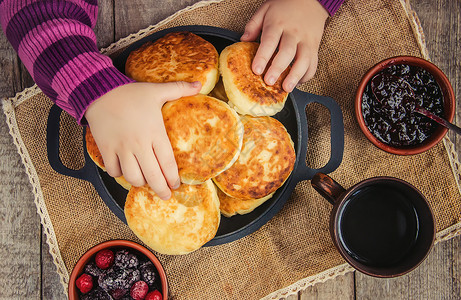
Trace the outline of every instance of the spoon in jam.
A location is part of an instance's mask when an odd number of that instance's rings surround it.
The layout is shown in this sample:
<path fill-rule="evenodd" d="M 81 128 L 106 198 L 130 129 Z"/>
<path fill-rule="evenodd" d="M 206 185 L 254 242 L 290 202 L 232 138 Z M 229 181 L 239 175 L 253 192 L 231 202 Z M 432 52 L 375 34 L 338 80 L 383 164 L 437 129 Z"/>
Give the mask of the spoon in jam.
<path fill-rule="evenodd" d="M 428 110 L 422 107 L 416 103 L 415 97 L 413 89 L 409 83 L 405 80 L 401 78 L 394 75 L 386 74 L 386 77 L 381 73 L 377 73 L 371 80 L 371 89 L 373 94 L 379 103 L 383 104 L 382 98 L 386 96 L 376 91 L 380 85 L 388 85 L 388 86 L 392 83 L 402 83 L 393 92 L 401 93 L 403 99 L 406 96 L 412 100 L 412 109 L 413 111 L 422 115 L 455 132 L 456 133 L 461 135 L 461 128 L 436 115 Z"/>

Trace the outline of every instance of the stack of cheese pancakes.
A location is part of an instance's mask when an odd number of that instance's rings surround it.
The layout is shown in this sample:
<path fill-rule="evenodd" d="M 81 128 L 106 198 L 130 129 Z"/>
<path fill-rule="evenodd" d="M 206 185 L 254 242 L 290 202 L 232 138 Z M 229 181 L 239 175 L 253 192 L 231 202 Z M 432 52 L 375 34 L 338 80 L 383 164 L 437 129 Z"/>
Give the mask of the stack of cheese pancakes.
<path fill-rule="evenodd" d="M 146 82 L 199 81 L 203 84 L 200 94 L 165 103 L 162 111 L 165 127 L 172 146 L 182 183 L 180 187 L 172 192 L 170 200 L 161 200 L 147 185 L 143 187 L 131 187 L 122 177 L 115 180 L 129 190 L 124 209 L 128 225 L 139 238 L 155 251 L 165 254 L 186 254 L 199 248 L 215 236 L 220 223 L 221 213 L 227 217 L 251 212 L 274 194 L 292 172 L 295 160 L 295 153 L 292 140 L 283 125 L 271 116 L 282 110 L 288 94 L 280 87 L 287 70 L 273 86 L 266 85 L 261 77 L 251 72 L 251 63 L 258 47 L 257 43 L 239 42 L 226 47 L 219 56 L 213 44 L 192 33 L 186 32 L 169 33 L 154 42 L 146 43 L 129 55 L 125 67 L 126 75 L 136 80 Z M 86 130 L 87 151 L 98 166 L 104 169 L 104 164 L 90 130 Z"/>

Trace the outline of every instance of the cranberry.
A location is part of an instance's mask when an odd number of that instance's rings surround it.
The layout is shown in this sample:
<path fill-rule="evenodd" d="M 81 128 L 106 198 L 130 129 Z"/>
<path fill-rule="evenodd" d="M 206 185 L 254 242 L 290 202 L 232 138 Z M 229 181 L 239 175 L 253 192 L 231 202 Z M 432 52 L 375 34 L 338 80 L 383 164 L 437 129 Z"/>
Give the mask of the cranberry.
<path fill-rule="evenodd" d="M 107 249 L 105 249 L 98 252 L 95 257 L 95 262 L 98 267 L 103 270 L 107 269 L 113 265 L 114 261 L 114 254 L 111 250 Z"/>
<path fill-rule="evenodd" d="M 154 290 L 154 291 L 148 293 L 145 298 L 144 300 L 163 300 L 162 295 L 158 290 Z"/>
<path fill-rule="evenodd" d="M 76 285 L 78 289 L 79 289 L 81 293 L 85 294 L 91 291 L 93 287 L 93 280 L 92 276 L 84 273 L 76 280 Z"/>
<path fill-rule="evenodd" d="M 130 296 L 135 300 L 143 300 L 146 296 L 148 292 L 148 288 L 149 290 L 147 283 L 143 281 L 136 281 L 131 288 L 130 292 Z"/>

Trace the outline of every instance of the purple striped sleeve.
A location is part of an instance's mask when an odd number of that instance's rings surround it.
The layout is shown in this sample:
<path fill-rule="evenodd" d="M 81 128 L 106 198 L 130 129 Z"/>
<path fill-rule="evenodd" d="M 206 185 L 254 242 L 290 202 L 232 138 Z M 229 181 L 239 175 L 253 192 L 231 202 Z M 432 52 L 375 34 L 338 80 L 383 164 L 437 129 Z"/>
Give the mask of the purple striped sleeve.
<path fill-rule="evenodd" d="M 327 10 L 331 17 L 332 16 L 333 16 L 339 8 L 344 1 L 345 0 L 318 0 L 320 4 L 322 4 L 326 10 Z"/>
<path fill-rule="evenodd" d="M 96 0 L 41 1 L 37 0 L 0 0 L 0 21 L 4 32 L 8 39 L 37 84 L 47 96 L 76 119 L 81 125 L 84 120 L 83 116 L 88 106 L 95 100 L 109 91 L 117 87 L 133 81 L 120 72 L 114 67 L 110 58 L 99 53 L 93 28 L 96 22 L 98 8 Z"/>

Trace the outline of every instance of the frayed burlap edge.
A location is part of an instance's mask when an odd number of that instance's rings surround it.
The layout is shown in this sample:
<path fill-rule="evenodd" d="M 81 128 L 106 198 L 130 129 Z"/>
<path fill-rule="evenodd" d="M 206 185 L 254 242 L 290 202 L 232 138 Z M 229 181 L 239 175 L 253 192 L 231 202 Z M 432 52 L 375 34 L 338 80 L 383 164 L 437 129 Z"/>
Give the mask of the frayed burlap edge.
<path fill-rule="evenodd" d="M 63 291 L 67 297 L 67 288 L 69 277 L 69 273 L 61 256 L 56 237 L 45 203 L 37 174 L 30 157 L 21 137 L 16 120 L 14 108 L 42 91 L 35 85 L 18 93 L 14 97 L 3 100 L 3 108 L 10 134 L 20 156 L 33 189 L 34 200 L 41 223 L 44 228 L 47 243 L 63 287 Z M 318 283 L 322 283 L 337 276 L 344 275 L 355 270 L 351 266 L 346 263 L 329 269 L 318 274 L 304 278 L 289 286 L 274 292 L 261 299 L 263 300 L 284 299 Z M 222 0 L 209 0 L 207 1 L 202 1 L 181 10 L 155 25 L 150 26 L 124 38 L 106 48 L 101 49 L 101 53 L 109 55 L 148 35 L 161 26 L 167 23 L 182 13 L 212 4 L 222 2 Z M 415 11 L 411 8 L 409 0 L 399 0 L 407 16 L 420 49 L 422 56 L 426 59 L 430 59 L 426 46 L 424 34 L 418 17 Z M 459 161 L 458 156 L 450 139 L 447 136 L 442 140 L 449 157 L 450 164 L 458 189 L 461 194 L 461 165 Z M 435 243 L 448 240 L 461 234 L 461 222 L 457 223 L 437 233 Z"/>

